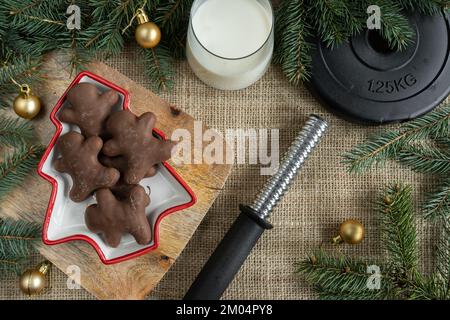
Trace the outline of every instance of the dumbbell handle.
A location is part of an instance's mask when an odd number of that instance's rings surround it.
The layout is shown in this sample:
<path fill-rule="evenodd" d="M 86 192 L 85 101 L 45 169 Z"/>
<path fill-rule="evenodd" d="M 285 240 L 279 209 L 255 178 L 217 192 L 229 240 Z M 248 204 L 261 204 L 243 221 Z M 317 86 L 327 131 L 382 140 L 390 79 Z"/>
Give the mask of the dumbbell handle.
<path fill-rule="evenodd" d="M 197 277 L 183 299 L 190 300 L 218 300 L 226 289 L 248 256 L 262 234 L 266 229 L 271 228 L 271 225 L 253 213 L 251 208 L 245 206 L 241 206 L 241 212 Z"/>
<path fill-rule="evenodd" d="M 273 228 L 268 220 L 273 209 L 281 199 L 307 158 L 318 143 L 327 128 L 327 123 L 318 116 L 311 115 L 305 125 L 287 152 L 278 170 L 267 182 L 251 206 L 240 206 L 241 212 L 238 217 L 203 268 L 183 299 L 210 300 L 219 299 L 242 265 L 265 229 Z"/>

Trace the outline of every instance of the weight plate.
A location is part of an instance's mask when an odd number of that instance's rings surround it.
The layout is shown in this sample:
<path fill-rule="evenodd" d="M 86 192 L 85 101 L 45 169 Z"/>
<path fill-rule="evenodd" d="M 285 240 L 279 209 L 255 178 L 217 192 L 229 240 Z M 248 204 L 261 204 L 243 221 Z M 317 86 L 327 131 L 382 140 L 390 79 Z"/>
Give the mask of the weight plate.
<path fill-rule="evenodd" d="M 417 117 L 433 109 L 450 94 L 450 66 L 449 57 L 450 35 L 450 14 L 439 14 L 432 16 L 425 16 L 418 14 L 411 14 L 408 18 L 412 28 L 415 32 L 414 42 L 403 51 L 392 51 L 376 30 L 366 30 L 354 37 L 349 42 L 330 50 L 320 41 L 315 41 L 316 45 L 313 50 L 312 61 L 312 77 L 308 85 L 309 89 L 327 106 L 334 112 L 345 118 L 362 122 L 382 123 L 403 121 Z"/>

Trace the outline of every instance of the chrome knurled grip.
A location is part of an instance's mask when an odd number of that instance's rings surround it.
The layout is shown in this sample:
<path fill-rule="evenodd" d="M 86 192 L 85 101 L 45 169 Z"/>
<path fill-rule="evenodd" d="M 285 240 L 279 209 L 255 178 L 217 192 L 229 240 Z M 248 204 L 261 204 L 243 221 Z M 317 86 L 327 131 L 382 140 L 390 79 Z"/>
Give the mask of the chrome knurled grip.
<path fill-rule="evenodd" d="M 302 129 L 284 156 L 280 166 L 276 173 L 270 178 L 257 196 L 251 207 L 259 217 L 265 220 L 269 218 L 271 213 L 276 205 L 280 200 L 297 174 L 299 170 L 303 165 L 305 161 L 319 142 L 321 138 L 326 131 L 328 126 L 326 121 L 315 115 L 311 115 Z"/>

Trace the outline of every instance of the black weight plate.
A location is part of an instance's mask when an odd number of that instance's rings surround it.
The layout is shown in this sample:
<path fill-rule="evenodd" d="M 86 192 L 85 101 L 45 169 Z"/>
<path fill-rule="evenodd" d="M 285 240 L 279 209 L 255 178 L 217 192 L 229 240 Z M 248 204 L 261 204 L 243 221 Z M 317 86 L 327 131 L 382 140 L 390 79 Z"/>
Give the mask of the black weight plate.
<path fill-rule="evenodd" d="M 309 89 L 334 112 L 346 118 L 360 122 L 382 123 L 403 121 L 417 117 L 433 109 L 450 94 L 450 64 L 449 57 L 450 35 L 450 15 L 438 14 L 434 16 L 425 16 L 418 14 L 412 14 L 408 17 L 415 34 L 414 43 L 410 44 L 406 50 L 399 52 L 390 50 L 385 42 L 375 30 L 367 30 L 354 37 L 347 43 L 331 50 L 319 41 L 315 41 L 316 45 L 312 57 L 312 78 L 308 85 Z"/>

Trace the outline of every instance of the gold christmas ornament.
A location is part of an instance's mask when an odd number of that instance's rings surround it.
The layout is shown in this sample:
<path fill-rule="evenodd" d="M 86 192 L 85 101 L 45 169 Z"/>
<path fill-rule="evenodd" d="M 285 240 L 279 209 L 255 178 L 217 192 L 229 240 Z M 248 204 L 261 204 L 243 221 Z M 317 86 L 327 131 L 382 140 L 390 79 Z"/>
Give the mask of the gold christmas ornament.
<path fill-rule="evenodd" d="M 152 48 L 156 47 L 159 43 L 161 39 L 161 32 L 158 26 L 154 23 L 149 21 L 149 19 L 147 15 L 143 9 L 138 9 L 136 13 L 136 18 L 138 22 L 138 25 L 135 31 L 135 38 L 137 42 L 141 47 L 146 48 Z"/>
<path fill-rule="evenodd" d="M 358 244 L 362 242 L 364 238 L 365 232 L 365 228 L 360 222 L 355 220 L 350 219 L 345 221 L 340 225 L 339 230 L 339 234 L 331 240 L 335 244 L 347 243 L 348 244 Z"/>
<path fill-rule="evenodd" d="M 47 284 L 46 274 L 47 274 L 51 266 L 50 261 L 44 261 L 35 268 L 27 270 L 22 274 L 19 281 L 19 285 L 22 292 L 27 295 L 30 296 L 39 294 L 46 288 Z"/>
<path fill-rule="evenodd" d="M 32 119 L 40 112 L 41 106 L 40 98 L 32 94 L 30 87 L 26 84 L 19 86 L 21 87 L 19 95 L 15 99 L 13 103 L 13 107 L 16 114 L 21 117 L 27 119 Z"/>

